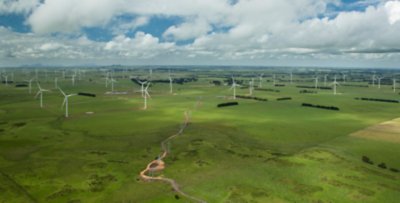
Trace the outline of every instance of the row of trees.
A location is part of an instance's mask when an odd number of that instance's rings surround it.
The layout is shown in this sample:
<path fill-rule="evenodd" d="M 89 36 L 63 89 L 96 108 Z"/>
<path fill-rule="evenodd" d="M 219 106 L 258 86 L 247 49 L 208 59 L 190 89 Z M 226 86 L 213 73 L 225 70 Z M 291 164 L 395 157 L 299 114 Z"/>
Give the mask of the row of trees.
<path fill-rule="evenodd" d="M 317 105 L 306 103 L 302 103 L 302 106 L 305 107 L 310 107 L 323 109 L 330 110 L 338 111 L 341 110 L 337 107 L 333 106 L 329 106 Z"/>
<path fill-rule="evenodd" d="M 277 98 L 277 101 L 292 100 L 292 98 L 290 97 L 280 97 L 282 98 Z"/>
<path fill-rule="evenodd" d="M 365 97 L 357 98 L 359 97 L 355 98 L 356 100 L 371 101 L 381 102 L 396 103 L 400 103 L 399 100 L 386 99 L 372 98 L 363 98 Z"/>
<path fill-rule="evenodd" d="M 302 90 L 298 92 L 301 94 L 317 94 L 317 91 L 306 90 Z"/>
<path fill-rule="evenodd" d="M 217 105 L 218 108 L 232 106 L 239 105 L 239 103 L 237 102 L 229 102 L 225 103 L 221 103 Z"/>
<path fill-rule="evenodd" d="M 374 165 L 374 163 L 370 158 L 366 156 L 362 156 L 362 161 L 365 163 L 372 165 Z M 388 166 L 384 163 L 383 162 L 377 165 L 380 168 L 384 169 L 388 169 Z M 400 172 L 398 169 L 394 168 L 389 168 L 390 171 L 398 173 L 399 172 Z"/>
<path fill-rule="evenodd" d="M 263 98 L 252 96 L 248 96 L 238 95 L 235 97 L 243 99 L 251 99 L 259 101 L 264 101 L 265 102 L 269 100 L 265 98 Z"/>
<path fill-rule="evenodd" d="M 255 90 L 260 91 L 276 92 L 277 92 L 277 93 L 281 91 L 279 90 L 267 88 L 255 88 Z"/>
<path fill-rule="evenodd" d="M 303 85 L 299 85 L 295 87 L 299 88 L 310 89 L 315 89 L 315 86 L 307 86 Z M 321 86 L 316 89 L 332 90 L 332 87 L 329 87 Z"/>

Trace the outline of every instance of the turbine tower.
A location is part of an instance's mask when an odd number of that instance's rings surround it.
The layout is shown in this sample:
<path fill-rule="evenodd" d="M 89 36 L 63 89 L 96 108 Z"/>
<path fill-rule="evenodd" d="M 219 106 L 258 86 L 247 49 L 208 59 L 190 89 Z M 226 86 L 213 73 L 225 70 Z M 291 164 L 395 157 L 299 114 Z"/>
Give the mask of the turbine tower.
<path fill-rule="evenodd" d="M 324 86 L 328 85 L 327 84 L 327 76 L 329 75 L 325 74 L 324 77 Z"/>
<path fill-rule="evenodd" d="M 273 74 L 273 86 L 277 85 L 276 84 L 276 76 L 277 75 Z"/>
<path fill-rule="evenodd" d="M 378 81 L 378 89 L 382 88 L 381 87 L 381 80 L 385 77 L 377 77 Z"/>
<path fill-rule="evenodd" d="M 249 95 L 252 96 L 253 95 L 254 83 L 254 79 L 253 77 L 251 81 L 249 81 Z"/>
<path fill-rule="evenodd" d="M 150 93 L 149 95 L 148 90 L 150 83 L 151 82 L 149 82 L 144 90 L 143 94 L 144 100 L 144 105 L 143 109 L 146 110 L 147 108 L 147 98 L 151 98 Z"/>
<path fill-rule="evenodd" d="M 372 86 L 375 87 L 376 76 L 374 73 L 372 76 Z"/>
<path fill-rule="evenodd" d="M 263 76 L 265 74 L 262 73 L 259 77 L 259 83 L 258 88 L 262 88 L 262 84 Z"/>
<path fill-rule="evenodd" d="M 173 81 L 170 71 L 169 74 L 169 80 L 170 90 L 170 94 L 174 93 L 173 92 L 173 84 L 172 86 Z"/>
<path fill-rule="evenodd" d="M 396 78 L 393 78 L 393 91 L 395 94 L 396 90 Z"/>
<path fill-rule="evenodd" d="M 112 78 L 110 79 L 111 87 L 111 91 L 114 92 L 114 83 L 117 82 L 117 81 Z"/>
<path fill-rule="evenodd" d="M 232 85 L 230 89 L 233 89 L 233 99 L 236 100 L 236 87 L 240 86 L 236 84 L 234 77 L 232 77 Z"/>
<path fill-rule="evenodd" d="M 32 85 L 31 87 L 32 81 L 35 79 L 33 78 L 29 80 L 24 80 L 29 83 L 29 94 L 31 94 Z"/>
<path fill-rule="evenodd" d="M 43 108 L 43 92 L 49 92 L 49 90 L 43 89 L 41 87 L 39 83 L 37 83 L 39 89 L 35 97 L 36 99 L 40 94 L 40 107 Z"/>
<path fill-rule="evenodd" d="M 293 74 L 291 70 L 290 75 L 290 84 L 293 84 Z"/>
<path fill-rule="evenodd" d="M 5 85 L 8 86 L 8 75 L 3 75 L 3 76 L 5 80 Z"/>
<path fill-rule="evenodd" d="M 72 86 L 75 86 L 75 79 L 76 75 L 74 75 L 76 74 L 72 75 L 71 79 L 72 81 Z"/>
<path fill-rule="evenodd" d="M 65 104 L 65 109 L 66 109 L 65 113 L 65 117 L 67 118 L 69 117 L 68 108 L 68 98 L 74 96 L 78 95 L 76 94 L 70 94 L 68 95 L 63 92 L 61 88 L 58 88 L 63 95 L 64 96 L 64 100 L 62 104 L 61 108 L 63 108 Z"/>
<path fill-rule="evenodd" d="M 319 77 L 317 76 L 314 78 L 315 82 L 315 89 L 318 89 L 318 83 Z"/>
<path fill-rule="evenodd" d="M 56 90 L 58 87 L 58 78 L 56 76 L 54 80 L 55 88 Z"/>
<path fill-rule="evenodd" d="M 335 96 L 337 93 L 337 86 L 340 85 L 337 81 L 336 76 L 334 78 L 334 82 L 331 83 L 332 87 L 333 85 L 333 91 L 335 92 L 333 92 Z"/>

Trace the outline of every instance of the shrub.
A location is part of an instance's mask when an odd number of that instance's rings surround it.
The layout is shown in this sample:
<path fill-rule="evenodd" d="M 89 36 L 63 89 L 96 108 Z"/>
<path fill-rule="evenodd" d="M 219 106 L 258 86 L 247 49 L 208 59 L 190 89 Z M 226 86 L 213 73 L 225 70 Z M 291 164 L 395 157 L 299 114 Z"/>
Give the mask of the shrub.
<path fill-rule="evenodd" d="M 366 156 L 362 156 L 362 161 L 369 164 L 373 165 L 374 164 L 373 161 L 372 161 Z"/>
<path fill-rule="evenodd" d="M 381 163 L 377 166 L 383 169 L 386 169 L 387 167 L 385 163 Z"/>
<path fill-rule="evenodd" d="M 392 168 L 388 169 L 393 172 L 398 173 L 400 171 L 398 169 L 394 168 Z"/>

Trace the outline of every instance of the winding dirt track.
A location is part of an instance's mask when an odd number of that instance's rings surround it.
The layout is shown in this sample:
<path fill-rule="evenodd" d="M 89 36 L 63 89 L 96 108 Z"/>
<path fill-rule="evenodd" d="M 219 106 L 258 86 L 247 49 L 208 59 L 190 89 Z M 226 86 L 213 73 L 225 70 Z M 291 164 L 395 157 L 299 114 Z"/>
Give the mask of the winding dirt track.
<path fill-rule="evenodd" d="M 175 180 L 169 178 L 165 178 L 160 176 L 154 177 L 147 174 L 151 173 L 161 171 L 165 169 L 165 164 L 163 160 L 168 154 L 169 153 L 168 144 L 171 140 L 176 138 L 177 136 L 181 135 L 188 125 L 189 123 L 189 113 L 190 112 L 186 111 L 184 112 L 185 118 L 184 122 L 183 124 L 177 133 L 169 137 L 163 141 L 161 142 L 162 154 L 159 158 L 150 162 L 144 170 L 140 172 L 140 176 L 142 180 L 147 181 L 160 181 L 165 182 L 171 185 L 174 190 L 181 195 L 196 202 L 198 202 L 205 203 L 206 201 L 197 198 L 189 195 L 181 190 L 179 186 Z"/>

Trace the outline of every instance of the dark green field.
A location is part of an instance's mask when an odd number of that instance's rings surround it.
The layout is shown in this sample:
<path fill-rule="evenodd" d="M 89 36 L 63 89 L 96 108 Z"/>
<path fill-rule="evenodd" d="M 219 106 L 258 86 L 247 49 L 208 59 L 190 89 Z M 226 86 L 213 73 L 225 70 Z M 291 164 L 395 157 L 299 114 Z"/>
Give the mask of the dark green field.
<path fill-rule="evenodd" d="M 339 71 L 333 70 L 329 74 L 328 83 L 333 82 L 333 75 L 338 74 L 338 95 L 333 95 L 333 90 L 307 89 L 318 93 L 301 94 L 297 85 L 313 86 L 314 70 L 294 70 L 294 84 L 290 84 L 288 71 L 284 72 L 273 69 L 228 69 L 214 70 L 210 68 L 176 69 L 172 71 L 175 78 L 194 78 L 198 80 L 182 84 L 174 84 L 174 94 L 169 94 L 169 83 L 155 83 L 149 88 L 148 110 L 143 110 L 143 99 L 139 91 L 141 87 L 129 80 L 128 76 L 148 76 L 148 69 L 130 69 L 126 72 L 115 70 L 115 91 L 127 91 L 126 95 L 105 94 L 111 87 L 105 88 L 105 71 L 93 68 L 88 70 L 73 87 L 70 78 L 72 71 L 67 71 L 67 79 L 61 79 L 61 73 L 50 70 L 46 80 L 45 71 L 39 68 L 39 80 L 42 87 L 52 91 L 44 93 L 44 109 L 39 108 L 39 99 L 34 99 L 37 89 L 36 82 L 32 83 L 32 94 L 28 94 L 28 87 L 18 88 L 14 86 L 35 76 L 34 71 L 7 69 L 15 74 L 14 84 L 0 84 L 0 202 L 191 202 L 172 190 L 170 185 L 160 182 L 145 182 L 139 178 L 140 171 L 161 152 L 160 143 L 178 131 L 183 121 L 185 111 L 191 111 L 191 120 L 184 133 L 171 142 L 171 154 L 165 159 L 166 169 L 160 175 L 176 180 L 183 192 L 209 202 L 398 202 L 400 197 L 400 143 L 384 140 L 373 140 L 350 136 L 353 132 L 399 117 L 400 104 L 358 100 L 354 98 L 359 97 L 400 100 L 400 95 L 393 92 L 389 79 L 383 81 L 381 89 L 368 83 L 372 72 L 357 70 L 346 70 L 349 75 L 347 83 L 342 83 Z M 265 102 L 238 98 L 239 106 L 217 108 L 217 104 L 233 101 L 229 84 L 224 85 L 233 73 L 238 81 L 243 80 L 242 88 L 237 88 L 237 95 L 248 95 L 246 85 L 253 76 L 258 86 L 258 73 L 264 73 L 263 88 L 280 91 L 254 91 L 254 96 L 269 99 Z M 67 93 L 87 92 L 96 93 L 96 97 L 73 96 L 69 98 L 70 117 L 65 119 L 62 107 L 63 95 L 53 86 L 54 75 L 59 77 L 59 86 Z M 153 79 L 168 80 L 168 70 L 153 68 Z M 302 107 L 302 103 L 339 107 L 340 112 L 316 108 Z M 272 74 L 277 74 L 277 83 L 286 85 L 272 87 Z M 374 162 L 370 165 L 361 160 L 364 155 Z M 393 74 L 390 70 L 380 73 L 388 77 Z M 323 73 L 320 73 L 320 85 L 324 86 Z M 277 101 L 280 97 L 291 97 L 291 100 Z M 212 84 L 214 80 L 223 83 L 219 87 Z M 387 168 L 378 167 L 383 162 Z"/>

